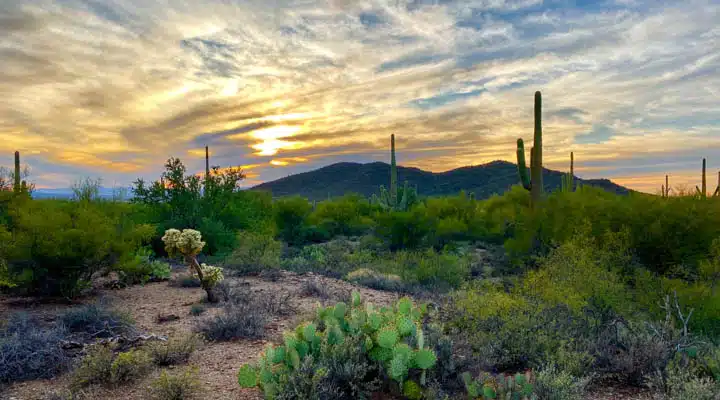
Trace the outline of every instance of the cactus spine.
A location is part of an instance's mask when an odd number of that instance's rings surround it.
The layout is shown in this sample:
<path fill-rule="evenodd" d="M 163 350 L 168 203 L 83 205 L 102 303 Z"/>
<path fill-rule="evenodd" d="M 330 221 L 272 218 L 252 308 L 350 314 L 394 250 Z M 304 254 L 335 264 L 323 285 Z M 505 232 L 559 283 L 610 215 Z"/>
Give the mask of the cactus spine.
<path fill-rule="evenodd" d="M 531 192 L 531 201 L 534 206 L 539 203 L 543 193 L 542 160 L 542 122 L 541 118 L 542 110 L 542 104 L 541 91 L 535 92 L 534 113 L 534 141 L 531 150 L 531 163 L 530 172 L 531 178 L 527 179 L 527 171 L 525 162 L 524 145 L 522 139 L 518 139 L 517 144 L 518 169 L 521 182 L 524 188 Z"/>
<path fill-rule="evenodd" d="M 20 155 L 19 151 L 15 151 L 14 156 L 14 184 L 13 189 L 15 193 L 19 193 L 21 189 L 21 178 L 20 159 Z"/>
<path fill-rule="evenodd" d="M 699 197 L 704 199 L 705 198 L 706 198 L 707 193 L 706 172 L 706 160 L 707 159 L 703 158 L 702 165 L 702 184 L 701 182 L 702 189 L 701 189 L 696 186 L 696 190 Z"/>

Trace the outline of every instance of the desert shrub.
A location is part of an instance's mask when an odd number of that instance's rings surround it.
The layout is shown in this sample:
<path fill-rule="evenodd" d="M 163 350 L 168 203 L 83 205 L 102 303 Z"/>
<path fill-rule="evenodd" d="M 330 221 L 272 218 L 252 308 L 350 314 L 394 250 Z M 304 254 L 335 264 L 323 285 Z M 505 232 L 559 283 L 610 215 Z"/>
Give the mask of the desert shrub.
<path fill-rule="evenodd" d="M 470 276 L 470 262 L 469 258 L 445 252 L 438 253 L 431 249 L 423 251 L 400 251 L 391 255 L 389 259 L 382 260 L 377 267 L 380 271 L 401 276 L 403 281 L 409 284 L 415 284 L 439 290 L 445 290 L 457 287 Z"/>
<path fill-rule="evenodd" d="M 371 217 L 372 207 L 367 199 L 361 196 L 353 194 L 334 199 L 323 201 L 317 204 L 316 208 L 308 217 L 308 223 L 318 226 L 322 231 L 327 232 L 330 237 L 341 235 L 346 236 L 353 236 L 362 234 L 371 229 L 373 222 Z"/>
<path fill-rule="evenodd" d="M 109 346 L 97 344 L 91 347 L 82 359 L 80 364 L 73 373 L 71 379 L 71 387 L 76 388 L 80 388 L 94 384 L 106 384 L 111 382 L 112 372 L 112 367 L 114 359 L 114 352 Z"/>
<path fill-rule="evenodd" d="M 292 301 L 293 297 L 291 293 L 277 292 L 267 292 L 266 291 L 259 293 L 255 293 L 253 296 L 253 304 L 257 307 L 272 315 L 285 316 L 294 314 L 297 310 Z"/>
<path fill-rule="evenodd" d="M 306 199 L 296 196 L 276 200 L 273 204 L 273 213 L 279 237 L 288 244 L 293 245 L 303 244 L 308 240 L 312 239 L 310 229 L 307 223 L 307 218 L 311 211 L 312 207 L 310 203 Z"/>
<path fill-rule="evenodd" d="M 566 371 L 559 369 L 553 365 L 549 365 L 543 367 L 538 370 L 535 376 L 535 392 L 540 399 L 567 400 L 583 400 L 586 388 L 590 380 L 589 378 L 578 378 Z"/>
<path fill-rule="evenodd" d="M 132 216 L 133 207 L 128 204 L 105 202 L 77 202 L 53 200 L 30 200 L 14 203 L 9 212 L 9 230 L 12 234 L 11 244 L 4 249 L 8 275 L 14 286 L 13 290 L 25 294 L 73 297 L 89 287 L 92 275 L 104 268 L 111 268 L 123 257 L 132 253 L 141 245 L 149 240 L 154 230 L 153 226 L 135 223 Z"/>
<path fill-rule="evenodd" d="M 106 338 L 129 333 L 134 331 L 133 320 L 129 314 L 111 309 L 104 301 L 100 301 L 91 304 L 70 308 L 58 317 L 61 322 L 70 333 L 89 339 L 100 338 Z"/>
<path fill-rule="evenodd" d="M 236 244 L 232 252 L 223 262 L 225 267 L 242 274 L 257 273 L 267 269 L 274 269 L 279 267 L 282 247 L 281 243 L 273 238 L 271 235 L 245 231 L 238 234 Z"/>
<path fill-rule="evenodd" d="M 426 243 L 426 237 L 431 231 L 433 227 L 432 221 L 426 218 L 424 207 L 418 206 L 409 211 L 401 212 L 383 212 L 376 215 L 376 223 L 375 234 L 382 239 L 389 249 L 394 251 L 404 249 L 417 249 Z"/>
<path fill-rule="evenodd" d="M 299 288 L 298 293 L 300 296 L 309 297 L 315 297 L 326 300 L 331 298 L 335 295 L 330 288 L 323 282 L 317 279 L 312 279 L 310 280 L 304 280 Z"/>
<path fill-rule="evenodd" d="M 407 284 L 403 282 L 402 278 L 400 276 L 392 274 L 383 274 L 366 268 L 362 268 L 351 272 L 344 278 L 350 282 L 377 290 L 396 292 L 407 292 L 411 291 Z"/>
<path fill-rule="evenodd" d="M 198 316 L 204 313 L 206 310 L 205 306 L 204 306 L 200 304 L 193 304 L 192 307 L 191 305 L 190 314 L 194 316 Z"/>
<path fill-rule="evenodd" d="M 135 380 L 143 376 L 152 366 L 153 361 L 150 355 L 144 351 L 140 350 L 131 350 L 126 352 L 122 352 L 117 355 L 111 365 L 110 372 L 110 380 L 114 383 L 121 383 Z"/>
<path fill-rule="evenodd" d="M 376 261 L 376 257 L 368 250 L 360 249 L 355 243 L 342 239 L 338 239 L 326 243 L 309 245 L 304 246 L 301 250 L 292 252 L 289 257 L 282 264 L 284 269 L 300 273 L 312 272 L 335 278 L 340 278 L 346 274 L 356 269 L 361 268 Z"/>
<path fill-rule="evenodd" d="M 234 304 L 248 304 L 253 301 L 253 295 L 248 286 L 240 284 L 236 281 L 226 280 L 218 284 L 215 289 L 220 299 L 224 302 Z"/>
<path fill-rule="evenodd" d="M 188 367 L 171 375 L 165 370 L 162 371 L 160 377 L 153 381 L 149 393 L 150 398 L 154 400 L 188 400 L 198 398 L 200 390 L 200 381 L 198 377 L 198 371 L 197 367 Z"/>
<path fill-rule="evenodd" d="M 263 337 L 265 330 L 265 326 L 268 321 L 268 316 L 265 310 L 257 308 L 254 304 L 233 304 L 223 307 L 222 312 L 213 317 L 207 318 L 200 322 L 196 327 L 196 331 L 203 334 L 207 340 L 216 341 L 228 341 L 241 338 L 256 339 Z"/>
<path fill-rule="evenodd" d="M 194 275 L 182 274 L 174 278 L 169 281 L 169 285 L 173 287 L 190 288 L 197 288 L 201 287 L 201 283 L 198 277 Z"/>
<path fill-rule="evenodd" d="M 26 314 L 15 313 L 10 315 L 7 321 L 0 326 L 0 385 L 20 381 L 52 377 L 63 372 L 69 368 L 71 364 L 70 359 L 61 348 L 61 344 L 67 334 L 62 326 L 43 327 L 35 320 L 31 318 Z"/>
<path fill-rule="evenodd" d="M 401 391 L 407 388 L 415 394 L 426 382 L 427 371 L 435 367 L 438 358 L 425 341 L 421 323 L 426 307 L 416 307 L 409 298 L 403 298 L 392 308 L 376 308 L 369 304 L 362 304 L 359 293 L 354 292 L 349 306 L 341 302 L 329 307 L 318 307 L 314 321 L 301 324 L 292 332 L 287 332 L 284 337 L 284 344 L 276 347 L 269 345 L 255 365 L 243 365 L 238 374 L 238 381 L 242 387 L 259 386 L 267 396 L 293 398 L 295 390 L 303 390 L 303 394 L 314 396 L 313 391 L 327 393 L 330 398 L 367 398 L 379 379 Z M 288 384 L 291 379 L 298 385 Z"/>
<path fill-rule="evenodd" d="M 696 364 L 689 363 L 676 359 L 663 371 L 656 371 L 652 374 L 648 374 L 647 380 L 648 384 L 653 390 L 654 397 L 663 400 L 682 400 L 680 399 L 715 400 L 720 398 L 720 382 L 710 377 L 700 375 Z"/>
<path fill-rule="evenodd" d="M 166 342 L 153 342 L 147 346 L 147 351 L 156 365 L 164 366 L 181 364 L 187 362 L 191 355 L 202 342 L 202 337 L 196 334 L 186 334 L 172 337 Z"/>
<path fill-rule="evenodd" d="M 128 257 L 127 261 L 120 262 L 117 268 L 121 282 L 127 285 L 167 280 L 170 279 L 171 269 L 168 263 L 157 260 L 152 260 L 152 250 L 148 249 L 139 249 L 132 257 Z"/>

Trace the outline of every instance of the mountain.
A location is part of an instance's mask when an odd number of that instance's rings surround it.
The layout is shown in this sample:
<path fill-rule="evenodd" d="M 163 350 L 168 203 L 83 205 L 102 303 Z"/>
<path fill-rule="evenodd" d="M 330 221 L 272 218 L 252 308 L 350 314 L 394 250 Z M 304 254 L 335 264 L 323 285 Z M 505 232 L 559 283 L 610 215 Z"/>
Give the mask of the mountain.
<path fill-rule="evenodd" d="M 377 192 L 380 185 L 389 186 L 390 164 L 376 162 L 363 164 L 343 162 L 334 164 L 311 171 L 290 176 L 258 185 L 251 189 L 269 191 L 276 197 L 297 195 L 314 200 L 321 200 L 350 193 L 357 193 L 368 197 Z M 419 194 L 426 196 L 451 195 L 461 191 L 474 192 L 477 199 L 487 198 L 494 194 L 502 194 L 519 182 L 516 164 L 504 161 L 494 161 L 483 165 L 464 167 L 440 173 L 435 173 L 415 168 L 398 166 L 398 182 L 400 186 L 407 180 L 410 186 L 417 187 Z M 605 179 L 595 179 L 587 180 L 576 178 L 581 184 L 599 187 L 618 194 L 628 194 L 631 190 Z M 544 169 L 543 177 L 546 190 L 560 189 L 563 172 Z"/>

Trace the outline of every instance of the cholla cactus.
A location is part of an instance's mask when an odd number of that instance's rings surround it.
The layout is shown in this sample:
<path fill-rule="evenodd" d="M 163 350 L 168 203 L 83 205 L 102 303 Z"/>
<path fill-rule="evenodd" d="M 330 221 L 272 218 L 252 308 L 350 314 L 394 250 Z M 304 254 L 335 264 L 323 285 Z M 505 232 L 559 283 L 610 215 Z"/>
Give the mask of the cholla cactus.
<path fill-rule="evenodd" d="M 171 255 L 181 254 L 192 270 L 194 270 L 201 282 L 202 287 L 207 293 L 208 301 L 213 302 L 217 301 L 213 289 L 217 283 L 224 279 L 221 268 L 204 264 L 200 265 L 197 260 L 196 256 L 200 253 L 205 244 L 199 231 L 191 229 L 184 229 L 182 232 L 176 229 L 168 229 L 162 238 L 167 252 Z"/>

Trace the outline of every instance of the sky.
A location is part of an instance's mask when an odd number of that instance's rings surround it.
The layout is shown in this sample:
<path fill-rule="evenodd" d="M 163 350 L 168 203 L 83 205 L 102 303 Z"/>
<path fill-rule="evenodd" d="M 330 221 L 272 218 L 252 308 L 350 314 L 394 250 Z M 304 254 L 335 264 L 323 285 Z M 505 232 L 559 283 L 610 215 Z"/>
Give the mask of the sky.
<path fill-rule="evenodd" d="M 179 157 L 192 172 L 204 170 L 204 146 L 209 145 L 212 165 L 244 167 L 248 186 L 342 161 L 364 162 L 389 161 L 389 134 L 396 134 L 399 164 L 438 172 L 500 159 L 515 162 L 516 138 L 523 137 L 529 150 L 533 132 L 533 93 L 543 92 L 544 165 L 550 169 L 567 170 L 571 150 L 575 155 L 575 174 L 583 178 L 607 178 L 637 190 L 657 192 L 668 173 L 672 186 L 699 185 L 703 157 L 708 158 L 709 190 L 714 190 L 720 161 L 720 1 L 558 0 L 162 0 L 0 0 L 0 165 L 11 166 L 14 151 L 19 150 L 37 187 L 66 187 L 81 177 L 101 177 L 105 186 L 128 185 L 137 178 L 158 179 L 167 157 Z"/>

